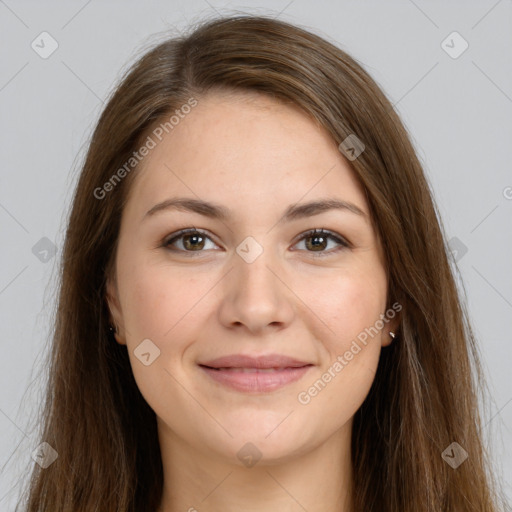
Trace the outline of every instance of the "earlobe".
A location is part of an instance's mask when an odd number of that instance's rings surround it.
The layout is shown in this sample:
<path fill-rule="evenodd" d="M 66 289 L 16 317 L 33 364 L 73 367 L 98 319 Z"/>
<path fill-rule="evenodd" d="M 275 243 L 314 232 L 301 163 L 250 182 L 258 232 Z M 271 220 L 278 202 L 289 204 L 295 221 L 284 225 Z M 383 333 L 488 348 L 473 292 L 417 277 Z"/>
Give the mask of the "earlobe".
<path fill-rule="evenodd" d="M 114 334 L 114 337 L 117 343 L 121 345 L 126 345 L 126 342 L 120 336 L 116 331 Z"/>
<path fill-rule="evenodd" d="M 382 330 L 382 340 L 381 345 L 382 347 L 386 347 L 392 344 L 398 337 L 397 333 L 394 331 L 390 329 L 386 330 Z"/>
<path fill-rule="evenodd" d="M 382 328 L 382 332 L 381 343 L 382 347 L 386 347 L 390 345 L 394 342 L 396 343 L 400 335 L 399 331 L 400 325 L 400 320 L 401 316 L 399 315 Z"/>

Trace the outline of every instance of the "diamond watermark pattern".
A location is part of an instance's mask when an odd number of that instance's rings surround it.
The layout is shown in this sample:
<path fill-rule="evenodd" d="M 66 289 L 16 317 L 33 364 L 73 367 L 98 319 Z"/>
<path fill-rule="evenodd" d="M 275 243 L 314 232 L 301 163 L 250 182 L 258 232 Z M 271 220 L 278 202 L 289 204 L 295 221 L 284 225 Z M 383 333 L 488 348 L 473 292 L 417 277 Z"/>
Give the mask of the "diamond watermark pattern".
<path fill-rule="evenodd" d="M 55 255 L 56 251 L 56 247 L 54 243 L 46 237 L 42 237 L 32 248 L 32 252 L 41 262 L 46 263 Z"/>
<path fill-rule="evenodd" d="M 341 142 L 338 147 L 341 152 L 351 161 L 353 161 L 359 157 L 361 153 L 365 150 L 365 145 L 355 134 L 351 134 Z"/>
<path fill-rule="evenodd" d="M 453 237 L 449 240 L 448 245 L 452 254 L 454 258 L 455 262 L 457 262 L 468 252 L 468 248 L 458 237 Z"/>
<path fill-rule="evenodd" d="M 261 451 L 252 443 L 248 442 L 238 451 L 237 455 L 239 459 L 246 467 L 251 468 L 261 459 L 262 455 Z"/>
<path fill-rule="evenodd" d="M 236 251 L 239 255 L 247 263 L 251 263 L 255 261 L 263 252 L 263 247 L 252 237 L 250 236 L 246 238 L 237 246 Z"/>
<path fill-rule="evenodd" d="M 456 31 L 452 31 L 441 43 L 441 48 L 453 59 L 457 59 L 466 51 L 470 44 L 463 38 L 461 34 Z"/>
<path fill-rule="evenodd" d="M 468 457 L 468 453 L 456 442 L 452 442 L 442 453 L 442 458 L 454 469 L 458 468 Z"/>
<path fill-rule="evenodd" d="M 153 343 L 150 339 L 145 339 L 134 349 L 134 355 L 146 366 L 150 365 L 159 357 L 161 352 L 157 345 Z"/>
<path fill-rule="evenodd" d="M 36 447 L 31 454 L 31 458 L 43 469 L 47 468 L 58 458 L 58 454 L 56 450 L 52 446 L 46 442 L 43 442 Z"/>
<path fill-rule="evenodd" d="M 48 59 L 57 49 L 59 45 L 57 41 L 47 32 L 43 31 L 32 41 L 31 46 L 34 51 L 43 59 Z"/>

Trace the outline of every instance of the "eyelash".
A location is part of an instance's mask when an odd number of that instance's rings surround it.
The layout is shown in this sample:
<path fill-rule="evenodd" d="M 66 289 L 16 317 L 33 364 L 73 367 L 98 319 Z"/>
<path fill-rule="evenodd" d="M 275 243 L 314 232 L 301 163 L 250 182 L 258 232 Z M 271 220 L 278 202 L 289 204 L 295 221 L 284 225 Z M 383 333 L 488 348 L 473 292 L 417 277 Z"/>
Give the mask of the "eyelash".
<path fill-rule="evenodd" d="M 345 249 L 350 248 L 350 244 L 343 238 L 328 230 L 322 229 L 317 230 L 317 229 L 310 230 L 301 235 L 301 236 L 297 241 L 295 245 L 304 240 L 311 237 L 320 236 L 333 240 L 341 246 L 333 250 L 327 251 L 305 251 L 311 253 L 315 257 L 325 257 L 333 254 Z M 186 228 L 174 234 L 164 242 L 162 246 L 168 250 L 176 252 L 191 253 L 189 254 L 205 252 L 204 250 L 198 251 L 188 251 L 180 249 L 170 248 L 171 244 L 180 239 L 185 235 L 190 234 L 198 234 L 202 235 L 215 243 L 204 231 L 194 228 Z"/>

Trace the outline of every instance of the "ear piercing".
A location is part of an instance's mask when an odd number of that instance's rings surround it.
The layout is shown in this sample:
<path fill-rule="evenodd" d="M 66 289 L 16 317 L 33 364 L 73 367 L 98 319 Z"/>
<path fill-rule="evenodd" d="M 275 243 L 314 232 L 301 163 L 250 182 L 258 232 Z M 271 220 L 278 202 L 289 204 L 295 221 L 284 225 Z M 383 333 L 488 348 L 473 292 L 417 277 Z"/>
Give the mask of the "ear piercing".
<path fill-rule="evenodd" d="M 392 338 L 393 339 L 395 339 L 396 335 L 395 333 L 390 331 L 389 334 Z"/>

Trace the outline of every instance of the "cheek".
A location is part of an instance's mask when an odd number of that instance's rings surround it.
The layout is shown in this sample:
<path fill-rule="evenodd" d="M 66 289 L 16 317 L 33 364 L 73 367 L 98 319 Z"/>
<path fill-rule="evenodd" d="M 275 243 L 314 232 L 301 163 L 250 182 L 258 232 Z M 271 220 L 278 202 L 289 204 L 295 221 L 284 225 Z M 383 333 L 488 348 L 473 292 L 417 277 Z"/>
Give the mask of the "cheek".
<path fill-rule="evenodd" d="M 139 337 L 159 339 L 163 331 L 171 327 L 173 319 L 172 312 L 176 310 L 171 302 L 176 300 L 175 294 L 171 293 L 162 277 L 161 272 L 154 268 L 138 266 L 137 269 L 133 268 L 126 274 L 125 287 L 122 291 L 124 299 L 123 310 L 127 334 L 128 342 L 134 343 Z"/>
<path fill-rule="evenodd" d="M 125 281 L 125 287 L 121 292 L 124 299 L 123 308 L 127 337 L 127 345 L 133 351 L 142 340 L 149 338 L 160 348 L 162 354 L 169 364 L 175 358 L 180 358 L 190 342 L 196 338 L 204 318 L 204 299 L 213 286 L 215 279 L 206 277 L 189 277 L 190 273 L 181 268 L 174 268 L 164 265 L 141 265 L 131 267 Z"/>
<path fill-rule="evenodd" d="M 386 282 L 382 275 L 375 272 L 371 274 L 361 273 L 332 280 L 326 293 L 310 295 L 311 309 L 318 313 L 321 320 L 315 320 L 317 338 L 322 341 L 322 365 L 317 374 L 305 384 L 298 399 L 303 412 L 307 418 L 319 417 L 324 418 L 322 426 L 326 434 L 330 434 L 351 418 L 360 407 L 367 395 L 374 380 L 380 356 L 381 346 L 381 330 L 374 328 L 385 308 Z"/>
<path fill-rule="evenodd" d="M 141 393 L 152 408 L 160 415 L 172 417 L 173 411 L 182 393 L 179 383 L 184 380 L 181 367 L 181 362 L 188 347 L 197 336 L 196 325 L 201 325 L 196 318 L 200 308 L 194 308 L 202 295 L 190 280 L 185 280 L 182 273 L 178 270 L 163 266 L 139 265 L 130 266 L 124 282 L 124 287 L 120 292 L 124 298 L 123 308 L 126 330 L 126 342 L 134 378 Z M 149 365 L 144 364 L 142 354 L 149 353 Z M 204 295 L 209 288 L 205 285 Z"/>
<path fill-rule="evenodd" d="M 305 302 L 318 316 L 322 323 L 326 325 L 330 345 L 329 350 L 344 351 L 345 346 L 367 329 L 374 325 L 384 311 L 386 303 L 386 283 L 384 274 L 380 272 L 353 271 L 330 279 L 322 289 L 318 288 L 311 290 Z"/>
<path fill-rule="evenodd" d="M 152 265 L 147 262 L 141 261 L 126 268 L 124 279 L 124 288 L 120 291 L 123 298 L 123 314 L 127 331 L 128 341 L 133 344 L 140 338 L 154 338 L 156 343 L 162 343 L 173 336 L 174 331 L 182 325 L 194 311 L 194 306 L 206 292 L 208 287 L 196 279 L 192 280 L 183 278 L 186 273 L 183 269 L 170 267 L 165 265 Z"/>

